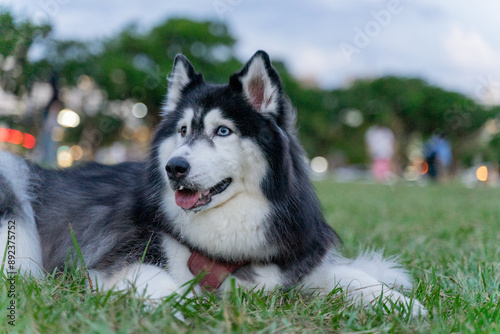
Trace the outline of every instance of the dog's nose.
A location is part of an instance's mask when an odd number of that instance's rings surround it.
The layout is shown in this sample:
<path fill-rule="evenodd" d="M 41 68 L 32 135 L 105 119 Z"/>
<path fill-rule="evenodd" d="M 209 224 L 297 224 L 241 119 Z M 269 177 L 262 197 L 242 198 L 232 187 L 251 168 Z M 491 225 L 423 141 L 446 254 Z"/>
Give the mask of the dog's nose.
<path fill-rule="evenodd" d="M 184 159 L 179 157 L 176 157 L 171 159 L 167 162 L 166 169 L 168 177 L 173 180 L 179 180 L 186 176 L 190 168 L 190 166 L 188 162 Z"/>

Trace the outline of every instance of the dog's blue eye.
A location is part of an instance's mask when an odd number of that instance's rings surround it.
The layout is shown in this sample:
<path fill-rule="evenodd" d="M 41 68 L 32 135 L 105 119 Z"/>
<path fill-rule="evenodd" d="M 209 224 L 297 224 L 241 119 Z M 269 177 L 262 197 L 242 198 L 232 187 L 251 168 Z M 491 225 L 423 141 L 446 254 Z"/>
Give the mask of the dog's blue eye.
<path fill-rule="evenodd" d="M 224 136 L 228 136 L 233 132 L 230 129 L 224 126 L 220 126 L 217 130 L 216 134 L 219 136 L 226 137 Z"/>

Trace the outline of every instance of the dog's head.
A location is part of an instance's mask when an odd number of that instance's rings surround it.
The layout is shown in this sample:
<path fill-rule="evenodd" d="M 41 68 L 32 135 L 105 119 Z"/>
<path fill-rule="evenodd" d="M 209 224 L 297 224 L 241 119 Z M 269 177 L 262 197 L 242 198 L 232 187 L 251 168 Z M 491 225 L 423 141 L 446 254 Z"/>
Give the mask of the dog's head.
<path fill-rule="evenodd" d="M 263 196 L 263 180 L 268 174 L 270 165 L 279 163 L 279 157 L 286 152 L 286 132 L 293 121 L 293 115 L 287 115 L 286 101 L 283 96 L 281 82 L 266 53 L 259 50 L 241 70 L 230 77 L 229 84 L 223 85 L 214 85 L 206 83 L 201 74 L 196 73 L 192 65 L 186 57 L 179 55 L 175 58 L 172 72 L 170 77 L 166 103 L 164 109 L 164 118 L 156 135 L 155 141 L 160 168 L 170 188 L 167 192 L 171 202 L 186 212 L 196 212 L 205 211 L 223 204 L 243 193 L 256 196 Z"/>

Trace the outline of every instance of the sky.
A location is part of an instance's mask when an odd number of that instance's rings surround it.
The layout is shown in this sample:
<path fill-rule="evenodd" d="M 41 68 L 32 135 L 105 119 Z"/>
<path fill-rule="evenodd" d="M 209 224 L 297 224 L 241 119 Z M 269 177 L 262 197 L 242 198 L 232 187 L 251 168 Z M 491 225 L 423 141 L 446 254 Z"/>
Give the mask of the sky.
<path fill-rule="evenodd" d="M 359 0 L 355 1 L 317 0 L 302 1 L 278 0 L 207 0 L 178 1 L 162 0 L 0 0 L 0 6 L 9 8 L 20 17 L 28 17 L 36 21 L 49 20 L 54 25 L 56 36 L 63 38 L 80 39 L 93 39 L 111 36 L 119 31 L 124 25 L 134 22 L 146 29 L 170 17 L 186 17 L 194 19 L 212 19 L 226 22 L 237 39 L 236 54 L 243 63 L 257 50 L 262 49 L 268 52 L 272 59 L 283 60 L 292 73 L 299 78 L 316 81 L 321 87 L 330 89 L 344 87 L 357 78 L 370 78 L 389 75 L 423 78 L 432 84 L 451 90 L 460 92 L 485 103 L 500 105 L 500 0 L 484 0 L 473 2 L 469 0 Z"/>

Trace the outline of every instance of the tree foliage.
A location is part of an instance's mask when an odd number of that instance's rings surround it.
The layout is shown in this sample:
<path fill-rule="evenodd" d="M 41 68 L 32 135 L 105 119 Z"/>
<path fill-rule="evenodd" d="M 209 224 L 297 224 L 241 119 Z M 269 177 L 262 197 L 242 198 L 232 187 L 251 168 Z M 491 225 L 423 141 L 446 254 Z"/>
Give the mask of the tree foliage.
<path fill-rule="evenodd" d="M 487 120 L 498 115 L 498 109 L 490 110 L 461 94 L 447 91 L 431 85 L 420 79 L 394 77 L 390 76 L 371 80 L 359 80 L 354 82 L 350 88 L 327 91 L 313 89 L 304 89 L 287 81 L 290 94 L 299 111 L 299 124 L 304 143 L 311 154 L 328 154 L 340 149 L 345 152 L 350 163 L 362 163 L 367 161 L 363 137 L 365 132 L 370 125 L 381 124 L 389 127 L 394 131 L 398 139 L 401 154 L 405 153 L 404 149 L 410 134 L 419 133 L 425 138 L 438 134 L 446 137 L 452 142 L 455 154 L 460 156 L 463 142 L 474 140 L 478 132 Z M 353 109 L 358 110 L 363 116 L 363 123 L 357 127 L 350 127 L 345 121 L 346 112 Z"/>
<path fill-rule="evenodd" d="M 36 69 L 28 59 L 28 53 L 34 43 L 43 43 L 43 39 L 45 39 L 51 31 L 50 25 L 36 25 L 29 21 L 16 21 L 12 15 L 8 12 L 0 12 L 0 64 L 2 68 L 0 72 L 0 86 L 4 91 L 11 92 L 17 95 L 21 95 L 29 91 L 35 78 L 33 74 Z"/>
<path fill-rule="evenodd" d="M 239 61 L 235 59 L 233 48 L 236 40 L 230 33 L 225 25 L 208 21 L 196 22 L 185 19 L 171 19 L 142 34 L 134 24 L 126 28 L 115 37 L 105 41 L 102 46 L 103 50 L 95 58 L 92 76 L 96 81 L 108 94 L 109 99 L 120 99 L 133 98 L 146 104 L 150 110 L 152 115 L 158 115 L 160 107 L 164 101 L 167 83 L 167 76 L 172 66 L 175 55 L 181 52 L 191 59 L 196 69 L 201 71 L 206 75 L 208 80 L 219 82 L 226 81 L 232 71 L 240 65 Z"/>
<path fill-rule="evenodd" d="M 194 21 L 182 18 L 170 19 L 148 30 L 141 29 L 136 25 L 129 25 L 116 35 L 104 40 L 88 41 L 56 40 L 50 36 L 51 26 L 39 26 L 27 21 L 16 22 L 9 13 L 0 14 L 0 60 L 4 63 L 9 56 L 16 61 L 14 68 L 0 75 L 0 83 L 3 89 L 20 96 L 28 92 L 34 81 L 51 82 L 55 88 L 78 86 L 83 77 L 90 78 L 96 86 L 105 93 L 105 100 L 95 115 L 83 115 L 83 121 L 80 127 L 70 131 L 67 141 L 78 142 L 84 131 L 104 123 L 115 124 L 104 136 L 104 145 L 120 138 L 122 123 L 115 115 L 108 114 L 110 104 L 113 100 L 143 102 L 149 111 L 144 121 L 150 127 L 157 123 L 167 87 L 167 78 L 176 54 L 183 53 L 191 60 L 196 69 L 204 74 L 208 82 L 225 83 L 231 74 L 241 68 L 242 64 L 235 56 L 236 39 L 225 24 L 211 21 Z M 498 115 L 498 108 L 489 110 L 464 95 L 447 91 L 431 85 L 420 79 L 391 77 L 356 81 L 348 88 L 329 90 L 306 87 L 290 75 L 282 61 L 273 62 L 282 76 L 286 91 L 298 111 L 297 122 L 301 139 L 309 155 L 330 155 L 342 152 L 349 163 L 366 163 L 367 159 L 364 143 L 364 134 L 368 127 L 376 123 L 388 126 L 396 133 L 402 155 L 410 134 L 419 133 L 425 138 L 437 132 L 451 140 L 456 155 L 466 154 L 465 149 L 474 151 L 477 147 L 475 139 L 479 130 L 488 119 Z M 354 125 L 346 121 L 346 117 L 352 109 L 362 116 L 362 122 Z M 29 60 L 28 54 L 36 43 L 39 56 Z M 495 138 L 488 150 L 490 157 L 498 144 Z"/>

